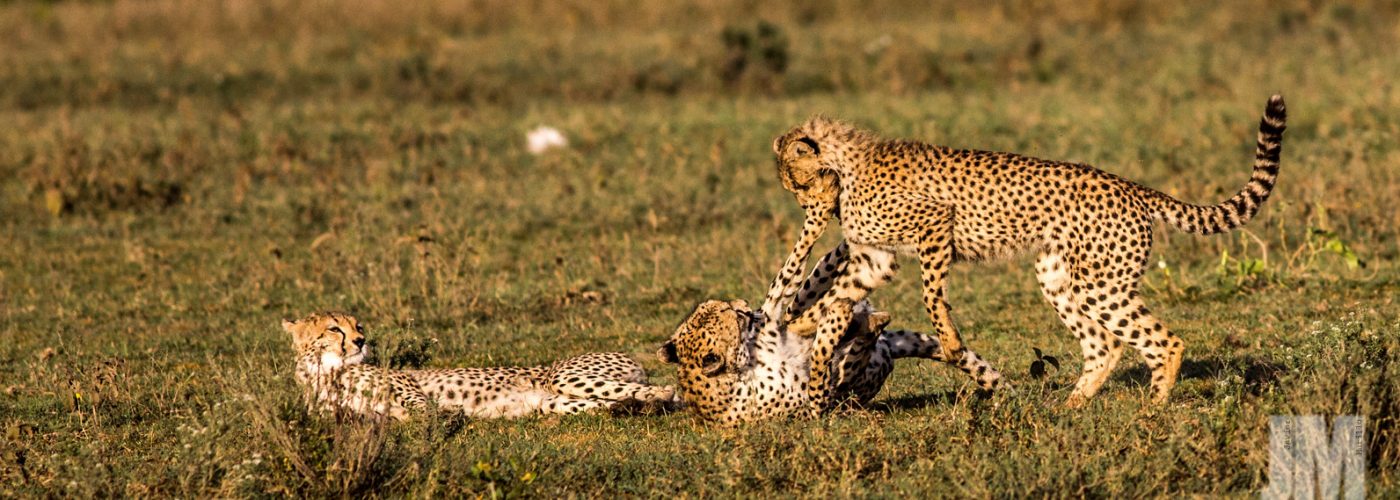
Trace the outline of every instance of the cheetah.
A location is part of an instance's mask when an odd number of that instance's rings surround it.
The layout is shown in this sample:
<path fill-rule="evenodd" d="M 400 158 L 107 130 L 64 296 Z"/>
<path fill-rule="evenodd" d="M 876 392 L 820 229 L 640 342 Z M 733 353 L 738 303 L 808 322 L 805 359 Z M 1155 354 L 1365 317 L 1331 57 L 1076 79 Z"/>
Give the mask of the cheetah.
<path fill-rule="evenodd" d="M 1119 360 L 1125 343 L 1139 351 L 1151 371 L 1151 400 L 1157 404 L 1165 402 L 1177 379 L 1185 344 L 1149 312 L 1137 289 L 1149 257 L 1154 220 L 1161 219 L 1182 230 L 1198 234 L 1214 234 L 1238 228 L 1250 220 L 1268 198 L 1277 178 L 1286 115 L 1284 99 L 1276 94 L 1269 99 L 1260 122 L 1251 178 L 1237 194 L 1215 206 L 1196 206 L 1087 165 L 1043 160 L 1013 154 L 955 149 L 902 140 L 888 140 L 839 121 L 816 117 L 776 138 L 772 144 L 780 179 L 804 209 L 804 228 L 777 279 L 787 286 L 770 289 L 770 299 L 791 300 L 796 291 L 789 277 L 797 273 L 832 216 L 840 219 L 844 238 L 851 244 L 851 263 L 824 298 L 788 324 L 788 331 L 803 334 L 815 331 L 814 350 L 832 351 L 850 314 L 839 312 L 887 281 L 896 254 L 915 255 L 919 258 L 925 308 L 936 328 L 945 359 L 954 359 L 965 349 L 945 299 L 945 282 L 951 262 L 988 260 L 1028 251 L 1037 252 L 1036 273 L 1043 295 L 1080 342 L 1086 364 L 1066 404 L 1076 408 L 1095 395 Z"/>
<path fill-rule="evenodd" d="M 354 413 L 370 416 L 386 416 L 395 420 L 405 420 L 411 412 L 426 407 L 427 399 L 417 382 L 405 373 L 363 364 L 367 351 L 364 328 L 355 317 L 337 312 L 314 313 L 299 320 L 282 320 L 282 328 L 292 336 L 293 347 L 297 354 L 295 378 L 307 392 L 309 400 L 327 409 L 343 408 Z"/>
<path fill-rule="evenodd" d="M 545 366 L 516 367 L 395 370 L 362 364 L 367 351 L 363 325 L 353 316 L 342 313 L 316 313 L 296 321 L 284 320 L 282 326 L 291 335 L 298 354 L 296 378 L 323 406 L 339 406 L 361 414 L 387 416 L 396 420 L 406 419 L 411 411 L 427 407 L 430 401 L 438 410 L 459 413 L 475 417 L 516 417 L 538 414 L 571 414 L 612 408 L 618 402 L 639 403 L 646 409 L 669 410 L 674 404 L 674 387 L 648 385 L 643 367 L 623 354 L 610 352 L 581 354 Z"/>
<path fill-rule="evenodd" d="M 467 368 L 411 370 L 405 371 L 441 409 L 453 410 L 479 417 L 515 417 L 539 413 L 552 414 L 569 414 L 610 409 L 619 402 L 636 403 L 666 412 L 674 407 L 675 389 L 670 386 L 648 385 L 646 373 L 638 363 L 622 353 L 600 352 L 582 354 L 546 365 L 523 367 Z"/>
<path fill-rule="evenodd" d="M 874 398 L 891 372 L 895 358 L 921 358 L 944 361 L 937 337 L 910 331 L 885 329 L 890 320 L 888 313 L 876 311 L 864 300 L 852 306 L 850 325 L 829 357 L 817 356 L 811 349 L 812 338 L 787 333 L 775 308 L 776 302 L 766 301 L 761 311 L 752 311 L 743 300 L 701 302 L 658 351 L 659 359 L 678 366 L 678 383 L 681 399 L 703 419 L 729 428 L 740 423 L 787 416 L 812 416 L 839 404 L 862 406 Z M 845 268 L 849 247 L 843 243 L 824 257 L 802 285 L 798 307 L 807 307 L 832 284 L 831 277 Z M 975 378 L 986 377 L 991 366 L 966 349 L 956 366 Z M 835 371 L 834 384 L 809 385 L 810 365 L 828 365 Z"/>

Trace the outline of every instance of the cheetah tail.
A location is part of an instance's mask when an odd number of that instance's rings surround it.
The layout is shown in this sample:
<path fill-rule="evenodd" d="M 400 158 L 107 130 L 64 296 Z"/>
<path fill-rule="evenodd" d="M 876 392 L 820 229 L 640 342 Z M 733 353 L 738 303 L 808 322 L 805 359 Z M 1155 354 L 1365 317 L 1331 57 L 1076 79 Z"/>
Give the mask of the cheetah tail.
<path fill-rule="evenodd" d="M 1245 225 L 1257 212 L 1270 195 L 1277 178 L 1286 115 L 1284 99 L 1281 95 L 1274 95 L 1269 99 L 1260 123 L 1253 171 L 1248 183 L 1232 197 L 1215 206 L 1199 206 L 1180 201 L 1158 192 L 1149 201 L 1160 218 L 1187 232 L 1206 235 L 1229 231 Z"/>

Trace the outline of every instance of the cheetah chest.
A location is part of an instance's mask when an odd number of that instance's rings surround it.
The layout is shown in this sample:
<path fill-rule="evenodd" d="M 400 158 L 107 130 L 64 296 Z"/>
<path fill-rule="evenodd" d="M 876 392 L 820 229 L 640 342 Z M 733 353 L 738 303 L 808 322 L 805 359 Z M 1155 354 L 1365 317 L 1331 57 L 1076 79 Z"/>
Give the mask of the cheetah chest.
<path fill-rule="evenodd" d="M 801 407 L 806 401 L 805 386 L 808 374 L 807 364 L 810 357 L 810 343 L 799 336 L 783 333 L 766 335 L 753 341 L 753 366 L 743 376 L 733 392 L 736 412 L 748 418 L 760 418 L 788 413 Z"/>

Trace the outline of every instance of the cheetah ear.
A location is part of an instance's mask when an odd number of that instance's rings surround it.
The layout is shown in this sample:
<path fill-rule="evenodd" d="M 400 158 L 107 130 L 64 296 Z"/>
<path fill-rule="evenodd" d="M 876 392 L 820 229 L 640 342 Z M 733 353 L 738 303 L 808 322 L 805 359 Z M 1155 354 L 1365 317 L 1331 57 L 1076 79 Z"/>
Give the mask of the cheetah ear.
<path fill-rule="evenodd" d="M 772 150 L 775 155 L 780 155 L 782 151 L 781 150 L 782 142 L 786 134 L 775 137 L 772 143 Z"/>
<path fill-rule="evenodd" d="M 308 338 L 308 334 L 303 327 L 302 323 L 298 321 L 283 319 L 281 324 L 284 331 L 291 334 L 293 345 L 299 347 L 309 342 Z"/>
<path fill-rule="evenodd" d="M 819 150 L 817 143 L 809 137 L 803 136 L 792 142 L 789 148 L 792 152 L 794 156 L 801 157 L 818 154 Z"/>
<path fill-rule="evenodd" d="M 663 362 L 669 364 L 678 364 L 679 360 L 674 342 L 668 341 L 657 350 L 657 357 Z"/>

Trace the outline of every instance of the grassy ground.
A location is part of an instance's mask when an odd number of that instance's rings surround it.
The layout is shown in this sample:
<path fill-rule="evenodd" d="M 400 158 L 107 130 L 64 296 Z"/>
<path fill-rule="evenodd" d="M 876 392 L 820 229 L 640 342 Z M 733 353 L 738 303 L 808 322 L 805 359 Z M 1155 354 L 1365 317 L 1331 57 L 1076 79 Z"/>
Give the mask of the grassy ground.
<path fill-rule="evenodd" d="M 1400 248 L 1400 93 L 1395 86 L 1400 19 L 1393 2 L 1339 8 L 1284 1 L 1232 5 L 1000 2 L 981 7 L 832 1 L 783 4 L 586 2 L 0 2 L 0 230 L 0 423 L 5 429 L 0 495 L 262 495 L 421 494 L 830 495 L 1059 496 L 1252 495 L 1267 483 L 1269 414 L 1366 414 L 1369 492 L 1378 497 L 1400 494 L 1400 305 Z M 1015 382 L 1018 391 L 979 399 L 953 369 L 915 361 L 901 365 L 872 409 L 812 421 L 767 423 L 733 431 L 710 430 L 688 415 L 340 425 L 298 409 L 290 349 L 277 320 L 319 309 L 344 308 L 367 320 L 387 362 L 448 366 L 536 363 L 593 349 L 632 352 L 664 383 L 674 376 L 650 354 L 695 302 L 708 298 L 758 298 L 800 225 L 799 212 L 772 172 L 769 140 L 814 111 L 844 117 L 893 136 L 1087 162 L 1195 202 L 1221 201 L 1247 179 L 1258 115 L 1275 90 L 1288 96 L 1290 118 L 1278 190 L 1247 231 L 1206 239 L 1162 229 L 1145 297 L 1188 344 L 1182 380 L 1169 406 L 1145 407 L 1146 371 L 1132 357 L 1086 409 L 1059 408 L 1078 372 L 1078 348 L 1037 293 L 1027 260 L 957 268 L 950 290 L 965 338 Z M 875 297 L 901 327 L 926 328 L 912 265 Z M 523 133 L 542 123 L 564 130 L 573 147 L 537 158 L 523 151 Z M 1044 380 L 1029 376 L 1034 347 L 1065 361 Z"/>

